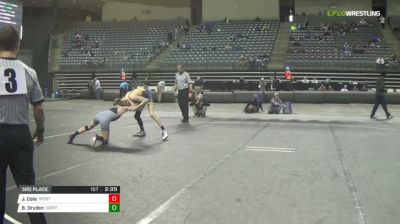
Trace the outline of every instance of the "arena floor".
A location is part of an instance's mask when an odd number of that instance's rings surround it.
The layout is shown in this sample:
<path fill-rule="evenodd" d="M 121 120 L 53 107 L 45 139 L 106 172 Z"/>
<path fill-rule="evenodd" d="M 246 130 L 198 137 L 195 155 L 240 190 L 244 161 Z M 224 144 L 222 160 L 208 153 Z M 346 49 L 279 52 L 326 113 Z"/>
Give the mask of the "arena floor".
<path fill-rule="evenodd" d="M 73 100 L 46 103 L 46 143 L 37 148 L 35 162 L 38 185 L 121 185 L 121 214 L 47 214 L 48 223 L 67 224 L 114 224 L 118 223 L 191 224 L 380 224 L 400 223 L 400 162 L 400 105 L 389 105 L 391 113 L 398 116 L 391 120 L 370 120 L 369 115 L 372 105 L 297 104 L 293 106 L 294 115 L 269 115 L 265 113 L 248 115 L 241 113 L 244 105 L 234 104 L 212 104 L 206 118 L 191 118 L 190 124 L 182 124 L 177 104 L 156 104 L 157 111 L 170 134 L 169 140 L 162 143 L 160 130 L 145 112 L 143 117 L 148 136 L 142 139 L 130 137 L 138 128 L 132 114 L 127 114 L 111 125 L 110 147 L 92 148 L 89 143 L 92 132 L 77 137 L 75 146 L 66 144 L 67 136 L 76 129 L 88 123 L 96 113 L 110 107 L 110 102 L 98 101 Z M 29 223 L 26 214 L 16 214 L 17 190 L 9 173 L 7 195 L 7 215 L 23 223 Z M 384 119 L 383 111 L 379 108 L 377 116 Z"/>

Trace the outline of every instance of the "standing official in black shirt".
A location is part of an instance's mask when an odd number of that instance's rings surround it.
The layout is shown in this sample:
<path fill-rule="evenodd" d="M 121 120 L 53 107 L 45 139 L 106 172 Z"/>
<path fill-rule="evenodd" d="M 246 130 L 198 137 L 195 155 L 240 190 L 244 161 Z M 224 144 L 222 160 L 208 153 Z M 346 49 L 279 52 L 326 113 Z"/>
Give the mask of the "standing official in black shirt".
<path fill-rule="evenodd" d="M 380 104 L 382 107 L 386 115 L 387 119 L 390 119 L 394 117 L 388 112 L 386 99 L 385 94 L 386 96 L 385 79 L 386 75 L 385 73 L 381 73 L 381 74 L 377 81 L 376 86 L 376 92 L 375 103 L 372 112 L 370 116 L 371 119 L 375 119 L 377 118 L 375 115 L 376 112 Z"/>

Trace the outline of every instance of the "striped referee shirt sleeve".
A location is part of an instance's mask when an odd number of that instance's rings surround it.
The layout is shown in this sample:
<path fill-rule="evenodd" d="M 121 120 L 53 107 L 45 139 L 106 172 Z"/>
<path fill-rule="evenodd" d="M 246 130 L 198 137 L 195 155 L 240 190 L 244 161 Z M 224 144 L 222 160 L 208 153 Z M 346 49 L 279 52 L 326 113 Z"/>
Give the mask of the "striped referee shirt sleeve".
<path fill-rule="evenodd" d="M 30 77 L 32 82 L 32 88 L 30 91 L 29 95 L 30 99 L 29 99 L 31 104 L 34 105 L 42 103 L 44 101 L 44 97 L 35 71 L 34 70 L 30 71 L 31 74 L 27 77 Z"/>
<path fill-rule="evenodd" d="M 187 72 L 185 77 L 188 84 L 193 84 L 194 82 L 193 83 L 190 76 Z"/>

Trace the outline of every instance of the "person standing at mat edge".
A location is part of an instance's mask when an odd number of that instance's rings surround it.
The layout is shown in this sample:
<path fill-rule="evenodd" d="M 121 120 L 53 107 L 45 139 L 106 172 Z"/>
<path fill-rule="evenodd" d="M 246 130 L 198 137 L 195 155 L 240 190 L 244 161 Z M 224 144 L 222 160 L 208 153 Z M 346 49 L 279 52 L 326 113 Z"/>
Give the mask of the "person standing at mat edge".
<path fill-rule="evenodd" d="M 178 101 L 179 107 L 183 116 L 182 123 L 188 123 L 189 121 L 189 98 L 192 98 L 192 95 L 193 83 L 191 79 L 189 74 L 185 71 L 184 72 L 184 68 L 182 65 L 178 65 L 177 68 L 178 71 L 175 76 L 175 91 L 178 91 Z"/>
<path fill-rule="evenodd" d="M 33 107 L 33 114 L 36 124 L 36 130 L 33 136 L 37 146 L 44 142 L 44 113 L 42 105 L 44 99 L 35 70 L 16 59 L 20 46 L 19 33 L 11 26 L 6 26 L 0 29 L 0 223 L 4 222 L 6 194 L 6 177 L 7 169 L 9 166 L 17 186 L 24 185 L 35 185 L 35 175 L 33 165 L 34 142 L 31 135 L 29 127 L 30 122 L 28 108 L 29 110 L 29 102 Z M 29 213 L 30 222 L 33 224 L 46 224 L 46 220 L 44 214 L 40 213 Z"/>
<path fill-rule="evenodd" d="M 382 105 L 382 107 L 386 115 L 387 119 L 390 119 L 394 117 L 388 112 L 386 99 L 385 94 L 386 94 L 385 81 L 386 73 L 381 73 L 381 74 L 377 81 L 376 86 L 376 92 L 375 103 L 372 111 L 370 117 L 371 119 L 375 119 L 377 118 L 375 115 L 379 105 Z"/>

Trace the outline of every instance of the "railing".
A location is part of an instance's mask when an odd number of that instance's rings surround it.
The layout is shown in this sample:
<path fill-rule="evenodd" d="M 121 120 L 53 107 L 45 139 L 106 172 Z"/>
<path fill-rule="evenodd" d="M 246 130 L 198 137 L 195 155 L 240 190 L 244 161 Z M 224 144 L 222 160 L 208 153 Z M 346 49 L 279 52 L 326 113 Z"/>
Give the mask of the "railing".
<path fill-rule="evenodd" d="M 247 88 L 251 90 L 257 89 L 260 79 L 264 78 L 266 84 L 269 85 L 273 76 L 276 75 L 282 80 L 283 85 L 287 85 L 287 81 L 283 80 L 283 72 L 276 73 L 265 71 L 220 71 L 216 72 L 206 71 L 189 71 L 193 80 L 198 76 L 207 82 L 206 86 L 211 90 L 228 91 L 240 89 L 239 78 L 244 77 Z M 374 86 L 379 73 L 339 73 L 303 72 L 293 72 L 292 76 L 296 82 L 293 82 L 293 86 L 303 86 L 300 80 L 306 76 L 310 81 L 314 78 L 322 82 L 329 78 L 331 82 L 342 85 L 347 84 L 349 87 L 355 83 L 361 83 L 370 87 Z M 80 73 L 76 74 L 54 74 L 55 82 L 65 98 L 73 98 L 79 96 L 80 90 L 88 88 L 88 82 L 93 73 Z M 174 86 L 175 72 L 172 70 L 168 72 L 159 72 L 149 73 L 144 71 L 136 73 L 136 81 L 142 86 L 145 80 L 154 89 L 158 81 L 164 80 L 167 86 Z M 96 76 L 100 81 L 103 89 L 118 90 L 121 82 L 119 78 L 119 73 L 97 73 Z M 387 74 L 386 83 L 387 88 L 396 89 L 400 89 L 400 74 Z M 131 74 L 128 74 L 128 82 L 131 78 Z"/>

